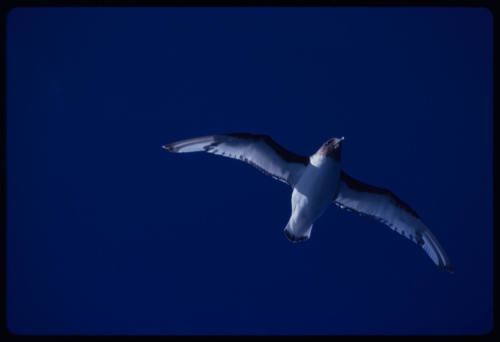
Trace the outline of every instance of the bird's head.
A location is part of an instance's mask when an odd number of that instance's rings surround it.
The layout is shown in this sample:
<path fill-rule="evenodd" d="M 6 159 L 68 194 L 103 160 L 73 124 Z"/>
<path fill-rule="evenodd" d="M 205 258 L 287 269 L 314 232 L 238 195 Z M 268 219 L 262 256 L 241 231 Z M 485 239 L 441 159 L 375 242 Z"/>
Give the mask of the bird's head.
<path fill-rule="evenodd" d="M 342 143 L 344 139 L 344 137 L 340 138 L 332 138 L 325 142 L 316 153 L 323 156 L 330 157 L 337 161 L 338 162 L 340 162 L 341 157 L 341 153 Z"/>

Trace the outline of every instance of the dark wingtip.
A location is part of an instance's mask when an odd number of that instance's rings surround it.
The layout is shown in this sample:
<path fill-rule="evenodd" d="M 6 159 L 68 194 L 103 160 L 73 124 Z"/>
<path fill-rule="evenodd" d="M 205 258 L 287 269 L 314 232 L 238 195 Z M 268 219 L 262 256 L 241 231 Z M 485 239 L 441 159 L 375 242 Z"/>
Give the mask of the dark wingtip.
<path fill-rule="evenodd" d="M 450 273 L 454 273 L 454 271 L 453 267 L 449 264 L 447 265 L 441 266 L 441 270 L 442 269 L 449 272 Z"/>
<path fill-rule="evenodd" d="M 171 152 L 175 152 L 175 150 L 171 145 L 167 144 L 168 145 L 164 145 L 161 147 Z"/>

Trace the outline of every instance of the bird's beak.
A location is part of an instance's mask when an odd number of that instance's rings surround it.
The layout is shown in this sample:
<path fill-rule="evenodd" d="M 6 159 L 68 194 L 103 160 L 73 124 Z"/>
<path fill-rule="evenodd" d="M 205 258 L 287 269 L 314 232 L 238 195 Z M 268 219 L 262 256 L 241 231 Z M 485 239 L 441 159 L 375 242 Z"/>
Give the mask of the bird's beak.
<path fill-rule="evenodd" d="M 339 141 L 342 141 L 346 138 L 343 137 L 339 139 L 341 140 Z"/>

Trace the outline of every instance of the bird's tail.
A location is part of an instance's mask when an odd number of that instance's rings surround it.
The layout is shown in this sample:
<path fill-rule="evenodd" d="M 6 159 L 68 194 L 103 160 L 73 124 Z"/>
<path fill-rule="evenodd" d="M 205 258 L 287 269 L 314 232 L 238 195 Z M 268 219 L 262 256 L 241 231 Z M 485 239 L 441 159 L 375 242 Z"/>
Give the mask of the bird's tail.
<path fill-rule="evenodd" d="M 306 229 L 301 232 L 296 232 L 299 230 L 295 230 L 291 227 L 290 220 L 284 230 L 284 233 L 287 238 L 292 242 L 298 242 L 308 240 L 310 237 L 313 225 L 312 224 Z"/>

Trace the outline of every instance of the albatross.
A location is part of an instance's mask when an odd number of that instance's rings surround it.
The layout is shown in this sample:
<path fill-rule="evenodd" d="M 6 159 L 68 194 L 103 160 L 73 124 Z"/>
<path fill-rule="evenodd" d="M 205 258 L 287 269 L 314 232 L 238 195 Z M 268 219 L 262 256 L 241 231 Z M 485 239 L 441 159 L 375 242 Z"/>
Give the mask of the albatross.
<path fill-rule="evenodd" d="M 332 138 L 325 142 L 315 153 L 308 157 L 296 154 L 282 147 L 267 135 L 243 133 L 229 133 L 231 134 L 212 135 L 181 140 L 162 146 L 171 152 L 185 153 L 202 151 L 246 162 L 266 174 L 291 186 L 293 190 L 291 198 L 292 213 L 284 230 L 285 235 L 292 243 L 310 239 L 313 224 L 324 212 L 331 203 L 343 209 L 376 219 L 421 247 L 430 258 L 440 269 L 453 272 L 448 256 L 434 235 L 410 206 L 401 200 L 389 190 L 364 183 L 348 175 L 341 167 L 341 151 L 344 138 Z"/>

